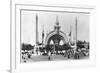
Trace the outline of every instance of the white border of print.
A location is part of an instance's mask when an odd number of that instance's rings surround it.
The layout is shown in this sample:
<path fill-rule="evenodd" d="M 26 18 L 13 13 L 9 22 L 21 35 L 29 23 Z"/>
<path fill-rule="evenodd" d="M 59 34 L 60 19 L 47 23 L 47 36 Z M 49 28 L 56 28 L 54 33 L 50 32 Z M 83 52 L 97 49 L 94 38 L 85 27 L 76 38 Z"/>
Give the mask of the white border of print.
<path fill-rule="evenodd" d="M 96 40 L 95 39 L 95 24 L 94 26 L 95 22 L 95 9 L 92 7 L 78 7 L 74 5 L 75 6 L 71 5 L 73 6 L 69 5 L 71 6 L 62 6 L 56 5 L 58 6 L 51 5 L 45 6 L 47 5 L 40 5 L 24 4 L 17 4 L 13 3 L 15 4 L 12 3 L 11 12 L 11 71 L 12 73 L 17 72 L 15 73 L 23 72 L 36 71 L 40 70 L 44 70 L 59 69 L 75 68 L 84 67 L 95 66 L 95 59 L 96 59 L 95 55 L 96 51 L 95 53 L 96 49 L 95 44 Z M 90 59 L 88 60 L 80 60 L 82 61 L 78 60 L 58 61 L 43 62 L 33 63 L 35 62 L 31 63 L 20 63 L 20 33 L 21 35 L 20 30 L 20 25 L 21 21 L 20 20 L 20 10 L 23 10 L 21 9 L 36 10 L 45 10 L 58 11 L 62 11 L 77 12 L 82 13 L 82 12 L 86 13 L 90 13 Z"/>

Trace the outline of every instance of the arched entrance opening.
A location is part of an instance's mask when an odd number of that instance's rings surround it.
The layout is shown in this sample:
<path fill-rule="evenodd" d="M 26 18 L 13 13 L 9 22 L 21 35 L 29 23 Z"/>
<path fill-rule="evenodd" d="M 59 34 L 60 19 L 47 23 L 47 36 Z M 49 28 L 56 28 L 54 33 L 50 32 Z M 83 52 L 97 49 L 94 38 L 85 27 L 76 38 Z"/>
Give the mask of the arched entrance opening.
<path fill-rule="evenodd" d="M 68 43 L 68 38 L 64 32 L 60 31 L 59 32 L 58 34 L 56 31 L 52 31 L 49 33 L 48 34 L 46 37 L 45 42 L 46 46 L 47 44 L 51 45 L 50 44 L 58 45 L 62 45 Z"/>
<path fill-rule="evenodd" d="M 53 35 L 48 39 L 47 44 L 52 45 L 50 44 L 58 46 L 60 45 L 64 45 L 62 44 L 66 43 L 65 38 L 62 36 L 58 34 L 55 34 Z"/>
<path fill-rule="evenodd" d="M 47 35 L 45 43 L 47 43 L 45 44 L 49 46 L 50 47 L 45 49 L 52 50 L 50 51 L 56 54 L 58 54 L 62 52 L 63 51 L 65 51 L 64 45 L 68 43 L 68 39 L 65 34 L 61 31 L 58 32 L 60 33 L 56 33 L 56 31 L 52 31 Z M 67 48 L 66 47 L 66 49 L 67 49 Z"/>

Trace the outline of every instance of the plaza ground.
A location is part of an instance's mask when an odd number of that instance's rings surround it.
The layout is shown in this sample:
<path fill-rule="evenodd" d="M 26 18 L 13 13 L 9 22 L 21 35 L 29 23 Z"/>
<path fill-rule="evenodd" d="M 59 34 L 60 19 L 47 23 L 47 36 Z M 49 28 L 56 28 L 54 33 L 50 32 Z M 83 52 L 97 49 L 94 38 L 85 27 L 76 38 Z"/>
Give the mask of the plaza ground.
<path fill-rule="evenodd" d="M 65 61 L 69 60 L 76 60 L 76 59 L 74 59 L 74 57 L 72 57 L 69 59 L 67 58 L 69 57 L 65 57 L 61 55 L 53 55 L 49 58 L 51 59 L 49 60 L 48 59 L 49 56 L 38 55 L 36 56 L 32 55 L 34 56 L 31 56 L 31 58 L 26 58 L 25 60 L 23 59 L 21 60 L 23 64 L 26 59 L 26 62 L 35 62 L 46 61 L 58 61 L 67 60 Z M 89 59 L 89 56 L 85 56 L 81 55 L 79 59 L 77 59 L 77 60 Z"/>

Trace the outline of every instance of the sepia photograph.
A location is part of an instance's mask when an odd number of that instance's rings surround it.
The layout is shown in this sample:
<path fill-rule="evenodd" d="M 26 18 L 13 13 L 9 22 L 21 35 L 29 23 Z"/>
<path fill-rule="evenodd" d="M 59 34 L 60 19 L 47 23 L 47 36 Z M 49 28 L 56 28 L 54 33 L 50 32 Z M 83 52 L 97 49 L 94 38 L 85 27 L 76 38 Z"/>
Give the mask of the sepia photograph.
<path fill-rule="evenodd" d="M 61 11 L 63 12 L 58 11 L 34 10 L 29 10 L 25 9 L 27 10 L 21 10 L 21 19 L 20 17 L 21 25 L 20 23 L 21 29 L 21 48 L 20 47 L 21 52 L 20 53 L 21 63 L 37 62 L 46 61 L 60 61 L 65 60 L 63 61 L 74 60 L 80 60 L 80 61 L 85 59 L 89 59 L 89 55 L 90 47 L 89 49 L 90 44 L 89 37 L 89 25 L 90 13 L 82 12 L 73 12 Z"/>

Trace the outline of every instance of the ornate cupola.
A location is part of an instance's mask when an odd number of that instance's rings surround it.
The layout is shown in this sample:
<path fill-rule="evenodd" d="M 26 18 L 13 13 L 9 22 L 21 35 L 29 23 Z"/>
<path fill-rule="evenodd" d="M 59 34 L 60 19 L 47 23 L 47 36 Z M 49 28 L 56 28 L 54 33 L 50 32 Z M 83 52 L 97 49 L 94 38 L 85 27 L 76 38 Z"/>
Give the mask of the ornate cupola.
<path fill-rule="evenodd" d="M 56 25 L 54 26 L 54 30 L 57 31 L 58 34 L 61 27 L 59 26 L 58 15 L 56 18 Z"/>

